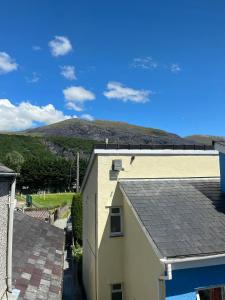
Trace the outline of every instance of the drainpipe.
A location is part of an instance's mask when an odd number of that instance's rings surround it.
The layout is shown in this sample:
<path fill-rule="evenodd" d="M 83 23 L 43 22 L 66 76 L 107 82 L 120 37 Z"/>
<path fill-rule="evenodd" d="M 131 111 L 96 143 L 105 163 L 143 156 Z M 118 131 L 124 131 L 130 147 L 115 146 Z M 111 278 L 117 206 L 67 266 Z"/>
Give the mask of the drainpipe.
<path fill-rule="evenodd" d="M 165 275 L 159 277 L 161 278 L 158 279 L 163 280 L 172 280 L 172 265 L 170 264 L 165 264 L 165 270 L 166 268 L 165 273 Z"/>
<path fill-rule="evenodd" d="M 13 237 L 13 226 L 14 212 L 15 202 L 16 204 L 15 197 L 15 192 L 16 180 L 14 177 L 11 187 L 11 191 L 9 199 L 9 211 L 8 230 L 8 245 L 7 264 L 7 288 L 8 292 L 12 293 L 12 255 Z"/>

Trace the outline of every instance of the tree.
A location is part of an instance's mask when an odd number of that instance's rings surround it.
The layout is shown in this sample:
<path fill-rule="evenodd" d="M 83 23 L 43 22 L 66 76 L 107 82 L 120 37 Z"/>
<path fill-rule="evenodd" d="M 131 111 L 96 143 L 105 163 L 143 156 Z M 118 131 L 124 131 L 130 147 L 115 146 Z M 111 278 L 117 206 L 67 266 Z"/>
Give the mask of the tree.
<path fill-rule="evenodd" d="M 12 169 L 18 173 L 19 173 L 24 162 L 24 158 L 22 154 L 21 154 L 17 151 L 14 151 L 7 153 L 5 159 L 5 164 Z"/>

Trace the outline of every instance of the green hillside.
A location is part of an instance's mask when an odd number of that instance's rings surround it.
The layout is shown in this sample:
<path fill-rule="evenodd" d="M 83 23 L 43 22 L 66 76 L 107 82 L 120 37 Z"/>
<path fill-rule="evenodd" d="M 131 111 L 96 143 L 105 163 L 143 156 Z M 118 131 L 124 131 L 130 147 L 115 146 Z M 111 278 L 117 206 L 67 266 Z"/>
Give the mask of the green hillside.
<path fill-rule="evenodd" d="M 0 134 L 0 160 L 4 160 L 7 153 L 9 153 L 16 150 L 26 158 L 36 156 L 34 157 L 45 156 L 52 156 L 52 154 L 43 143 L 42 139 L 35 137 L 16 135 Z"/>
<path fill-rule="evenodd" d="M 75 154 L 78 150 L 85 155 L 88 156 L 91 152 L 94 142 L 90 140 L 87 140 L 69 137 L 36 137 L 24 135 L 8 134 L 0 134 L 0 160 L 4 161 L 7 154 L 13 151 L 17 151 L 25 157 L 23 158 L 40 157 L 56 157 L 54 156 L 67 157 L 66 153 L 70 152 Z"/>
<path fill-rule="evenodd" d="M 85 172 L 87 164 L 87 161 L 91 152 L 94 142 L 89 140 L 83 140 L 74 138 L 62 137 L 36 137 L 12 134 L 0 134 L 0 163 L 4 164 L 21 174 L 19 175 L 17 181 L 17 187 L 20 191 L 24 187 L 28 187 L 30 192 L 36 192 L 39 190 L 46 190 L 55 192 L 68 191 L 73 190 L 75 184 L 76 170 L 76 154 L 78 150 L 80 153 L 80 177 L 81 183 Z"/>

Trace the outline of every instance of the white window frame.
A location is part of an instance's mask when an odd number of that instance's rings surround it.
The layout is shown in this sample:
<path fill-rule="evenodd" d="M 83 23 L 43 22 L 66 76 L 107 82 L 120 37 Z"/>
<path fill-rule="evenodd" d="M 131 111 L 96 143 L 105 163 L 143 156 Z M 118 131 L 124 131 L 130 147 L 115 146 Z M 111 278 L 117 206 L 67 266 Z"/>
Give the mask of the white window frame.
<path fill-rule="evenodd" d="M 123 287 L 122 283 L 114 283 L 112 284 L 111 285 L 111 300 L 112 298 L 112 294 L 115 293 L 121 292 L 122 294 L 122 300 L 124 299 L 123 292 Z M 114 291 L 113 286 L 114 285 L 119 285 L 122 287 L 119 289 L 115 289 Z"/>
<path fill-rule="evenodd" d="M 123 236 L 123 210 L 121 206 L 111 206 L 110 208 L 109 206 L 110 225 L 110 237 L 114 237 Z M 111 229 L 111 217 L 113 217 L 114 216 L 119 216 L 120 218 L 120 230 L 121 228 L 120 232 L 112 232 Z M 113 209 L 119 209 L 119 212 L 117 213 L 113 213 L 112 210 Z"/>

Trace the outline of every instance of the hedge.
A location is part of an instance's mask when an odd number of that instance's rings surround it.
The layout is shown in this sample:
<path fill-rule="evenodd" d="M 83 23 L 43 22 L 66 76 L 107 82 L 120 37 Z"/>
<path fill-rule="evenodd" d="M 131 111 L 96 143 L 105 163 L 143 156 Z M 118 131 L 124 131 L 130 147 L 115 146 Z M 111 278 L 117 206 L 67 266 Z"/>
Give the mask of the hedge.
<path fill-rule="evenodd" d="M 74 241 L 82 245 L 82 201 L 81 194 L 75 194 L 73 197 L 72 201 L 71 210 L 72 223 L 73 231 Z"/>

